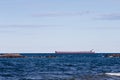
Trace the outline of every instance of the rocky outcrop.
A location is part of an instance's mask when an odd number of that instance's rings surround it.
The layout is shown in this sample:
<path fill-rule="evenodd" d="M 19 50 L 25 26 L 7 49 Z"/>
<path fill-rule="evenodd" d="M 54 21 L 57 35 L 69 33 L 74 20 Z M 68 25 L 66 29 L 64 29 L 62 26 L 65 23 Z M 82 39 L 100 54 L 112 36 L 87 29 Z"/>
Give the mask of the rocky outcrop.
<path fill-rule="evenodd" d="M 0 54 L 0 58 L 23 58 L 26 57 L 17 53 L 3 53 L 5 54 Z"/>

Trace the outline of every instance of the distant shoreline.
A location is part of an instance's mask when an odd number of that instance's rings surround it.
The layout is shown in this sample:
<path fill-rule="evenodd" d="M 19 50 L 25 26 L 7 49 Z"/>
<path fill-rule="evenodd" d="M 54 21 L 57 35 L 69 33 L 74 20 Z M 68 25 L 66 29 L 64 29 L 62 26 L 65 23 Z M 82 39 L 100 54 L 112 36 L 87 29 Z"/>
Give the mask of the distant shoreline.
<path fill-rule="evenodd" d="M 39 52 L 34 52 L 36 53 L 32 52 L 28 53 L 29 52 L 22 52 L 24 53 L 21 52 L 17 54 L 56 54 L 54 53 L 56 52 L 51 53 L 53 52 L 48 53 L 50 52 L 43 52 L 45 53 Z M 98 52 L 94 54 L 120 54 L 120 52 L 103 52 L 105 53 L 101 52 L 103 53 Z M 6 53 L 0 53 L 1 54 L 15 54 L 17 53 L 12 52 L 14 53 L 8 53 L 10 52 Z M 84 54 L 84 53 L 83 52 L 83 54 Z"/>

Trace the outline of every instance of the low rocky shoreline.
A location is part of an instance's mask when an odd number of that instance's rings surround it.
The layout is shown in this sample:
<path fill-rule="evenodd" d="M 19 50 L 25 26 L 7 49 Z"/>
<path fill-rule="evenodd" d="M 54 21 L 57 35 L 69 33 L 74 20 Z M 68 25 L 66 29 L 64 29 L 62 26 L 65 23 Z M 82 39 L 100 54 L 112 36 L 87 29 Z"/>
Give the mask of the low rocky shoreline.
<path fill-rule="evenodd" d="M 5 54 L 0 54 L 0 58 L 24 58 L 26 56 L 21 55 L 18 53 L 3 53 Z"/>
<path fill-rule="evenodd" d="M 0 54 L 0 58 L 27 58 L 28 56 L 25 56 L 18 53 L 3 53 L 5 54 Z M 56 56 L 48 55 L 50 56 L 29 56 L 30 59 L 31 58 L 56 58 Z"/>

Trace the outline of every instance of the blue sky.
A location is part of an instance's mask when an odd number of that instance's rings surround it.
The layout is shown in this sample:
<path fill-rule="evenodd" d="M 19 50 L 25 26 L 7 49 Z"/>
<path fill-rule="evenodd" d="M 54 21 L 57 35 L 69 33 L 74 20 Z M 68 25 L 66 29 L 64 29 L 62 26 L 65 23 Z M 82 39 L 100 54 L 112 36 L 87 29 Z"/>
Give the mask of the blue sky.
<path fill-rule="evenodd" d="M 119 6 L 120 0 L 0 0 L 0 44 L 1 52 L 54 52 L 55 50 L 72 51 L 77 51 L 94 49 L 97 52 L 120 52 L 120 36 L 119 38 L 120 30 L 120 4 Z"/>

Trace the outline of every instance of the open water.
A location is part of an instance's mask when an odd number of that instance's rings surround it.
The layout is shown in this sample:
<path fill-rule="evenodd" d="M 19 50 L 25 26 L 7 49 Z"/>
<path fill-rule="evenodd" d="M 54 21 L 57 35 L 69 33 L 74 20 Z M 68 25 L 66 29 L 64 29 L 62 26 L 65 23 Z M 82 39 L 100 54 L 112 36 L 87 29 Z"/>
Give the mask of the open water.
<path fill-rule="evenodd" d="M 0 80 L 120 80 L 120 77 L 118 76 L 113 76 L 107 75 L 104 73 L 120 73 L 120 58 L 118 58 L 112 57 L 114 58 L 103 57 L 105 54 L 100 53 L 96 54 L 38 54 L 32 53 L 34 54 L 21 54 L 29 57 L 23 58 L 0 58 Z M 50 57 L 51 56 L 53 57 Z"/>

